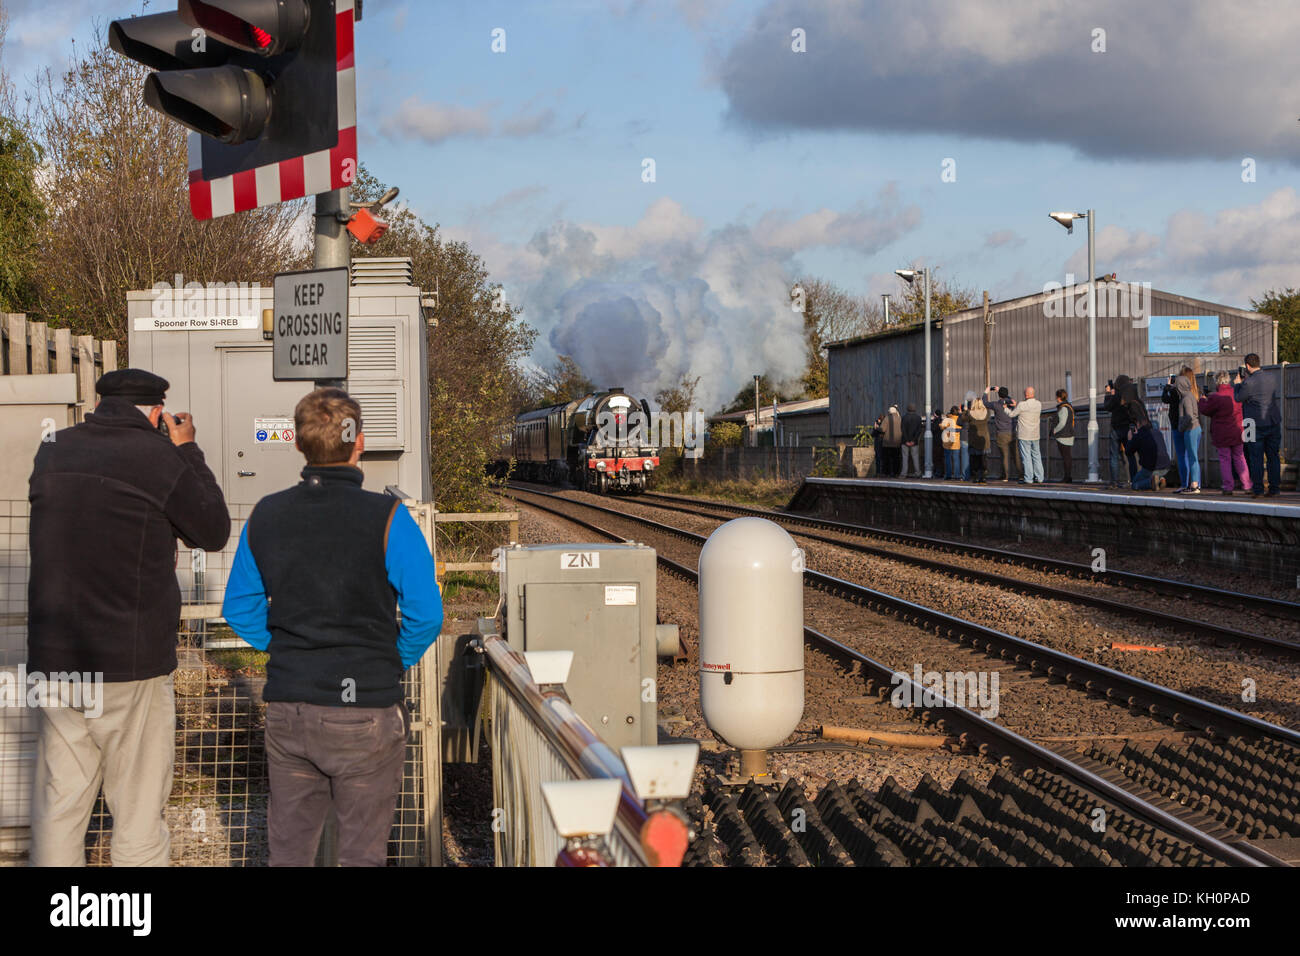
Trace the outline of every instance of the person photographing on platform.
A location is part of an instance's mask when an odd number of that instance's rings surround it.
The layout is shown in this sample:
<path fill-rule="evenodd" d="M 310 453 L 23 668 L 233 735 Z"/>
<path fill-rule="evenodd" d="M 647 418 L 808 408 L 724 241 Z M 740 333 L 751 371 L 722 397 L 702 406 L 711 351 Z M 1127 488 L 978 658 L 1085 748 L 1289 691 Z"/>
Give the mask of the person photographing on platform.
<path fill-rule="evenodd" d="M 1016 433 L 1023 475 L 1020 482 L 1025 484 L 1044 483 L 1045 479 L 1040 444 L 1042 404 L 1035 396 L 1035 389 L 1031 386 L 1027 386 L 1024 391 L 1024 400 L 1013 407 L 1007 414 L 1016 421 Z"/>

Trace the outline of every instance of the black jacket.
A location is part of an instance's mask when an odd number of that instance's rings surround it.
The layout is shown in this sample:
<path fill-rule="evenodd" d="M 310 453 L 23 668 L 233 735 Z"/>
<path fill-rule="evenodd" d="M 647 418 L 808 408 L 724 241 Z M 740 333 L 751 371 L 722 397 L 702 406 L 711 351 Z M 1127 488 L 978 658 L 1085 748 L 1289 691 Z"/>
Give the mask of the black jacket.
<path fill-rule="evenodd" d="M 1137 383 L 1125 375 L 1120 375 L 1114 381 L 1114 389 L 1112 394 L 1106 397 L 1101 409 L 1111 415 L 1111 430 L 1117 432 L 1126 432 L 1132 427 L 1139 427 L 1150 422 L 1144 403 L 1139 393 Z"/>
<path fill-rule="evenodd" d="M 1167 449 L 1162 436 L 1148 423 L 1138 429 L 1127 445 L 1127 450 L 1136 457 L 1142 468 L 1153 472 L 1163 470 L 1169 467 L 1170 462 Z"/>
<path fill-rule="evenodd" d="M 904 443 L 919 443 L 924 435 L 924 427 L 921 416 L 915 412 L 909 411 L 902 418 L 902 437 Z"/>
<path fill-rule="evenodd" d="M 363 474 L 357 467 L 306 466 L 302 483 L 261 499 L 248 519 L 247 541 L 270 601 L 267 623 L 271 636 L 264 700 L 338 706 L 350 679 L 356 706 L 387 707 L 401 700 L 402 664 L 397 647 L 397 597 L 386 573 L 387 533 L 400 502 L 392 496 L 362 490 Z"/>
<path fill-rule="evenodd" d="M 1162 390 L 1161 401 L 1167 405 L 1170 430 L 1175 431 L 1180 430 L 1180 409 L 1182 398 L 1176 386 L 1172 384 L 1166 384 Z"/>
<path fill-rule="evenodd" d="M 38 449 L 29 485 L 31 567 L 29 585 L 28 665 L 31 670 L 101 672 L 107 682 L 142 680 L 164 675 L 175 669 L 180 597 L 176 574 L 178 536 L 191 548 L 221 550 L 229 537 L 230 519 L 222 493 L 195 442 L 176 447 L 150 425 L 148 419 L 127 400 L 108 396 L 81 424 L 59 431 Z"/>

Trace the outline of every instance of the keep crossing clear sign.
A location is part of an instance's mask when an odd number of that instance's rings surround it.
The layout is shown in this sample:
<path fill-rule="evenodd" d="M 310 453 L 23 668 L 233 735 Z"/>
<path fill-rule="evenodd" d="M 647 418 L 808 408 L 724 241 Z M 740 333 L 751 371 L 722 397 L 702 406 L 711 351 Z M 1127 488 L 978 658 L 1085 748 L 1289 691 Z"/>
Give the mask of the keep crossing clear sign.
<path fill-rule="evenodd" d="M 346 379 L 348 371 L 347 345 L 349 268 L 338 268 L 276 274 L 274 284 L 273 378 L 277 381 Z"/>

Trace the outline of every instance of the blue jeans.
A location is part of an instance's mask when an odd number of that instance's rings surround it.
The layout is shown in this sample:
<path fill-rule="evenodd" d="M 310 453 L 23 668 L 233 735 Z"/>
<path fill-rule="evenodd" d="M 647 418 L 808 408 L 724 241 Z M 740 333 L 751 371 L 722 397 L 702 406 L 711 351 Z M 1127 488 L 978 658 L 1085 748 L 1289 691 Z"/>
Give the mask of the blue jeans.
<path fill-rule="evenodd" d="M 1018 444 L 1025 483 L 1040 482 L 1045 480 L 1039 440 L 1032 440 L 1018 439 Z"/>
<path fill-rule="evenodd" d="M 944 464 L 945 472 L 944 477 L 948 479 L 955 479 L 960 477 L 961 469 L 960 463 L 961 453 L 960 449 L 950 449 L 944 448 Z"/>
<path fill-rule="evenodd" d="M 969 443 L 963 440 L 960 444 L 960 454 L 961 478 L 966 481 L 970 481 L 970 466 Z"/>
<path fill-rule="evenodd" d="M 1281 430 L 1279 425 L 1260 426 L 1256 424 L 1255 441 L 1245 443 L 1245 452 L 1253 489 L 1257 492 L 1263 492 L 1265 487 L 1263 482 L 1265 459 L 1267 455 L 1268 492 L 1273 493 L 1280 490 L 1280 446 Z"/>
<path fill-rule="evenodd" d="M 1133 479 L 1131 486 L 1133 490 L 1149 490 L 1153 487 L 1154 472 L 1144 468 L 1140 468 Z"/>
<path fill-rule="evenodd" d="M 1185 432 L 1177 430 L 1172 431 L 1175 456 L 1183 488 L 1195 485 L 1199 487 L 1201 479 L 1199 457 L 1199 446 L 1202 429 L 1199 425 Z"/>

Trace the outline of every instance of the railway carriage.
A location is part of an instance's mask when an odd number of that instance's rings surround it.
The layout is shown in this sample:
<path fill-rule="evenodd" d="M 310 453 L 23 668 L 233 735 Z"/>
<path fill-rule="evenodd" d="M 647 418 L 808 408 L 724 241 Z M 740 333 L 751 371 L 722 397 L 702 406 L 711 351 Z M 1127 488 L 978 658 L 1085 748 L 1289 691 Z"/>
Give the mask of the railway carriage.
<path fill-rule="evenodd" d="M 614 388 L 569 402 L 520 413 L 514 423 L 510 450 L 517 464 L 515 474 L 524 479 L 558 484 L 570 483 L 577 487 L 603 493 L 610 491 L 639 492 L 645 490 L 659 462 L 658 449 L 653 443 L 652 419 L 648 401 L 636 399 L 620 388 Z"/>

